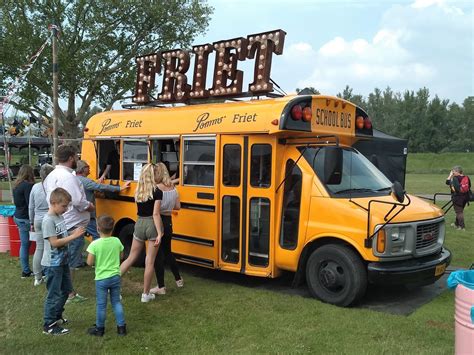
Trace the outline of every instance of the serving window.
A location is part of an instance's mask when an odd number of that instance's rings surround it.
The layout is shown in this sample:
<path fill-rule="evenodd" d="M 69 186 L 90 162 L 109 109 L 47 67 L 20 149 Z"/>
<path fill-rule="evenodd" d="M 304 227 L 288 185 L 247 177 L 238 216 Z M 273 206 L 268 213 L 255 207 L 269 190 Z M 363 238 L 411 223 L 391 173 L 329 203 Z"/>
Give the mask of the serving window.
<path fill-rule="evenodd" d="M 104 178 L 114 180 L 118 180 L 120 177 L 120 140 L 108 139 L 106 140 L 98 140 L 96 144 L 97 144 L 97 171 L 99 172 L 98 176 L 91 176 L 93 179 L 101 177 L 105 174 Z"/>
<path fill-rule="evenodd" d="M 180 147 L 179 137 L 174 137 L 170 138 L 156 138 L 151 139 L 151 149 L 152 153 L 151 162 L 156 163 L 163 162 L 166 166 L 169 172 L 170 176 L 174 179 L 179 177 L 179 159 L 180 155 L 179 151 Z"/>
<path fill-rule="evenodd" d="M 128 140 L 123 142 L 122 174 L 123 180 L 134 181 L 138 181 L 141 171 L 142 167 L 148 163 L 148 143 L 144 140 Z"/>
<path fill-rule="evenodd" d="M 183 185 L 189 185 L 210 187 L 214 186 L 215 178 L 215 137 L 185 137 L 183 140 Z"/>

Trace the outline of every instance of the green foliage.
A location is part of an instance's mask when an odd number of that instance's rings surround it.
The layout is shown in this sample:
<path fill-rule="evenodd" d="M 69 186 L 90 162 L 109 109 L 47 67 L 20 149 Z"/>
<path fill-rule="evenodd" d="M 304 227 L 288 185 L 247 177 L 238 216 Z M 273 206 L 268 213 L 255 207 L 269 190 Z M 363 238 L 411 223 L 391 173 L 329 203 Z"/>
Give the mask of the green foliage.
<path fill-rule="evenodd" d="M 373 121 L 375 128 L 398 137 L 408 139 L 409 145 L 409 152 L 474 152 L 474 142 L 470 128 L 474 126 L 474 97 L 467 98 L 461 107 L 455 103 L 449 105 L 449 100 L 442 100 L 436 95 L 430 101 L 430 94 L 427 88 L 419 89 L 416 93 L 412 91 L 406 91 L 402 94 L 393 92 L 388 86 L 383 92 L 377 88 L 369 95 L 367 100 L 361 99 L 357 94 L 348 99 L 356 103 L 366 110 Z"/>
<path fill-rule="evenodd" d="M 59 25 L 60 33 L 58 41 L 59 91 L 60 98 L 67 102 L 67 108 L 61 111 L 61 121 L 65 123 L 64 131 L 69 134 L 79 121 L 84 121 L 95 104 L 106 110 L 133 89 L 136 72 L 134 59 L 137 55 L 179 47 L 187 48 L 196 36 L 204 32 L 207 27 L 212 8 L 202 1 L 192 0 L 149 1 L 143 0 L 118 1 L 112 0 L 93 1 L 77 0 L 36 1 L 26 0 L 14 1 L 9 0 L 1 2 L 0 17 L 3 21 L 1 34 L 2 48 L 0 90 L 5 91 L 7 86 L 16 76 L 20 67 L 26 63 L 29 56 L 33 55 L 49 36 L 48 25 L 53 23 Z M 51 47 L 47 46 L 28 76 L 25 85 L 13 103 L 16 108 L 32 115 L 50 117 L 52 104 L 52 64 Z"/>
<path fill-rule="evenodd" d="M 472 127 L 474 127 L 474 96 L 467 97 L 461 106 L 456 103 L 449 104 L 449 100 L 441 99 L 436 95 L 431 100 L 428 88 L 419 89 L 416 93 L 408 90 L 402 93 L 394 92 L 389 86 L 383 91 L 377 88 L 365 98 L 361 95 L 353 93 L 353 89 L 347 85 L 342 92 L 336 96 L 352 102 L 367 111 L 372 120 L 375 128 L 389 134 L 402 138 L 408 139 L 409 147 L 409 152 L 474 152 L 474 139 L 472 139 Z M 319 94 L 318 90 L 311 87 L 315 94 Z M 302 91 L 297 88 L 297 92 Z"/>
<path fill-rule="evenodd" d="M 473 175 L 474 177 L 474 153 L 444 153 L 440 154 L 428 153 L 409 153 L 407 160 L 407 173 L 422 174 L 443 174 L 443 183 L 450 170 L 456 165 L 462 166 L 464 174 Z"/>

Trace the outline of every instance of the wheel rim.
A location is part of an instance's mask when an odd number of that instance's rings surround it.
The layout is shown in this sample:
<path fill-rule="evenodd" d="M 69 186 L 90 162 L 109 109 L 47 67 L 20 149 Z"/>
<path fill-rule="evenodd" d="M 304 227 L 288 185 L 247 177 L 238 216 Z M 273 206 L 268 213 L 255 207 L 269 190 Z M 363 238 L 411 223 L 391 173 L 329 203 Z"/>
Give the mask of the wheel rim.
<path fill-rule="evenodd" d="M 321 284 L 326 290 L 330 292 L 337 293 L 341 291 L 346 287 L 347 281 L 346 274 L 342 265 L 333 260 L 326 260 L 321 263 L 318 272 L 318 278 Z"/>

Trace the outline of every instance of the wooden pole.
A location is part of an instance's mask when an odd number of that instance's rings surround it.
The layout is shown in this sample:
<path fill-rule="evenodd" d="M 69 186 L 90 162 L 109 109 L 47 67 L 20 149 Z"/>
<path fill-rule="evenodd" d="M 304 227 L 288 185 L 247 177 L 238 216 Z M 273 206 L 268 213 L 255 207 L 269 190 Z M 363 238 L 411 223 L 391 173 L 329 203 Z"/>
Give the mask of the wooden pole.
<path fill-rule="evenodd" d="M 58 144 L 58 121 L 59 117 L 58 96 L 58 74 L 59 70 L 57 60 L 57 39 L 58 29 L 56 25 L 51 25 L 52 34 L 52 44 L 53 76 L 53 85 L 52 89 L 53 95 L 53 165 L 55 165 L 55 155 L 57 150 Z"/>

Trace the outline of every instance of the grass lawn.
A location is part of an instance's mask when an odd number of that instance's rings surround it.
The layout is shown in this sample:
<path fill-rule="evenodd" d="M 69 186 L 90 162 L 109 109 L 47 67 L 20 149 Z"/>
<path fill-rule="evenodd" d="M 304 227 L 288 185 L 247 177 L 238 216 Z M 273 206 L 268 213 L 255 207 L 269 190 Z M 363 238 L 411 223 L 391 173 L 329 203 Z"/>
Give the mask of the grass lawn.
<path fill-rule="evenodd" d="M 76 273 L 75 284 L 79 292 L 89 298 L 85 303 L 68 305 L 65 314 L 70 320 L 71 335 L 55 338 L 42 335 L 41 328 L 45 287 L 32 287 L 33 280 L 20 280 L 19 260 L 0 253 L 0 279 L 2 283 L 0 290 L 0 353 L 93 353 L 210 353 L 239 352 L 345 354 L 452 354 L 454 350 L 454 293 L 448 290 L 407 317 L 358 308 L 340 308 L 322 303 L 317 300 L 266 289 L 250 287 L 234 282 L 223 282 L 211 277 L 205 277 L 206 273 L 184 272 L 185 288 L 177 290 L 167 272 L 168 294 L 148 304 L 140 304 L 143 269 L 132 269 L 123 279 L 123 300 L 129 335 L 121 338 L 116 335 L 113 315 L 109 305 L 105 336 L 101 339 L 86 335 L 86 329 L 95 322 L 95 304 L 93 270 L 89 268 Z M 453 253 L 452 266 L 468 268 L 474 261 L 474 204 L 465 209 L 467 232 L 460 232 L 447 227 L 446 245 Z M 406 188 L 410 193 L 425 194 L 448 191 L 444 183 L 445 173 L 426 174 L 408 174 Z M 451 209 L 446 218 L 448 226 L 455 218 Z M 248 278 L 250 284 L 267 281 Z"/>
<path fill-rule="evenodd" d="M 77 271 L 75 283 L 80 293 L 90 298 L 82 304 L 68 305 L 65 313 L 70 320 L 71 335 L 55 338 L 41 334 L 42 309 L 45 292 L 44 287 L 33 288 L 31 279 L 19 279 L 20 269 L 18 259 L 0 253 L 0 277 L 2 284 L 0 291 L 0 316 L 2 321 L 0 331 L 0 353 L 140 353 L 163 352 L 181 353 L 256 352 L 286 352 L 387 354 L 398 353 L 423 354 L 449 354 L 453 352 L 454 340 L 454 293 L 448 290 L 409 316 L 399 316 L 358 308 L 340 308 L 322 303 L 316 300 L 279 292 L 271 289 L 257 289 L 245 286 L 240 283 L 219 281 L 202 273 L 184 272 L 185 288 L 177 290 L 167 272 L 168 294 L 148 304 L 141 304 L 139 299 L 143 269 L 132 269 L 124 278 L 123 301 L 130 335 L 124 338 L 116 337 L 113 315 L 109 307 L 105 337 L 96 339 L 85 334 L 86 329 L 95 321 L 95 309 L 93 269 Z M 446 246 L 453 252 L 453 266 L 468 267 L 474 260 L 473 237 L 472 231 L 462 232 L 447 228 Z M 474 227 L 474 208 L 466 208 L 466 224 Z M 248 278 L 252 285 L 261 281 Z M 453 217 L 450 213 L 447 218 L 448 224 L 452 221 Z"/>

